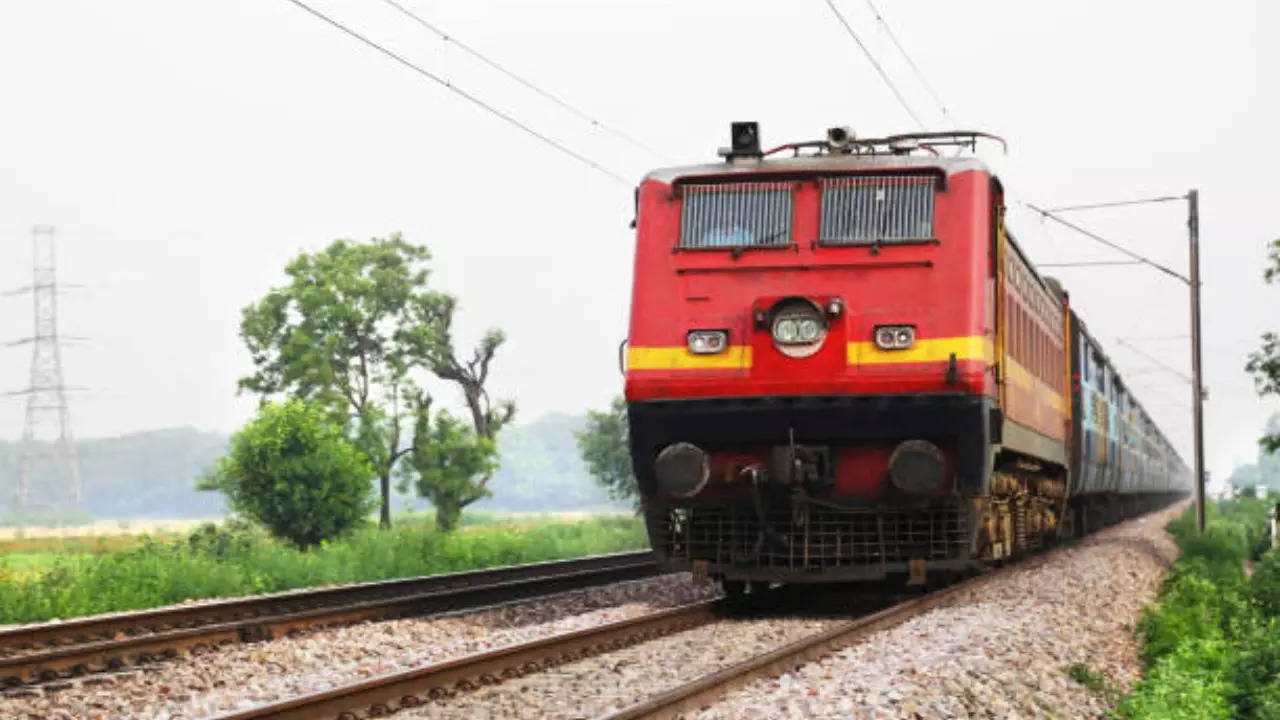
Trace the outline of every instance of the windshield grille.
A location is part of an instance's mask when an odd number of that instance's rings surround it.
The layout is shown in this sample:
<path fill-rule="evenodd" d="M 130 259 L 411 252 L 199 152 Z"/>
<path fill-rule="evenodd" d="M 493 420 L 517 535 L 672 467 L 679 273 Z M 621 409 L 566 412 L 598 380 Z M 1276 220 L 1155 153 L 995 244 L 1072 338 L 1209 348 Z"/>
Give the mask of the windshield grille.
<path fill-rule="evenodd" d="M 933 239 L 934 193 L 935 179 L 931 176 L 895 176 L 891 177 L 867 177 L 823 180 L 820 232 L 820 243 L 834 245 L 909 242 Z"/>
<path fill-rule="evenodd" d="M 683 187 L 681 230 L 679 247 L 688 249 L 789 246 L 792 241 L 792 184 L 785 182 L 688 185 Z"/>

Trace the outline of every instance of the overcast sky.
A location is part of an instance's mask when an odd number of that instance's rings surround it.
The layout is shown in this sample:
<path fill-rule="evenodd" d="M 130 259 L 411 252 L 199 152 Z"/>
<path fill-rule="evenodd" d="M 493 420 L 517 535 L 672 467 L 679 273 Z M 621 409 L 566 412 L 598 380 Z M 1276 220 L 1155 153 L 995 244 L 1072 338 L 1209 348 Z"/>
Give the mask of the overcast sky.
<path fill-rule="evenodd" d="M 460 327 L 468 341 L 492 325 L 511 338 L 495 362 L 494 390 L 518 400 L 523 419 L 603 405 L 621 389 L 615 354 L 626 327 L 630 281 L 632 182 L 653 167 L 711 160 L 731 120 L 759 119 L 766 144 L 816 138 L 830 125 L 849 124 L 864 136 L 917 128 L 823 2 L 401 0 L 423 17 L 659 152 L 656 156 L 620 141 L 479 64 L 377 0 L 314 0 L 316 5 L 629 180 L 617 183 L 354 42 L 285 0 L 5 0 L 0 12 L 0 289 L 30 283 L 30 225 L 57 225 L 60 280 L 85 285 L 60 298 L 62 331 L 91 339 L 64 352 L 67 383 L 89 388 L 73 398 L 73 428 L 83 438 L 178 425 L 230 432 L 246 419 L 254 401 L 235 395 L 235 381 L 251 368 L 237 333 L 240 309 L 280 282 L 286 260 L 338 237 L 363 238 L 399 231 L 434 252 L 434 284 L 461 298 Z M 1241 367 L 1263 329 L 1280 327 L 1280 289 L 1263 286 L 1260 275 L 1266 240 L 1279 236 L 1280 2 L 1076 2 L 877 0 L 880 11 L 949 109 L 947 117 L 912 73 L 862 0 L 838 3 L 928 128 L 976 127 L 1006 136 L 1010 154 L 986 153 L 1019 202 L 1055 205 L 1201 191 L 1208 466 L 1219 477 L 1255 454 L 1258 430 L 1280 403 L 1258 400 Z M 1190 458 L 1188 386 L 1117 342 L 1124 337 L 1183 373 L 1190 368 L 1185 338 L 1188 326 L 1186 287 L 1144 267 L 1057 269 L 1077 308 L 1168 434 Z M 1077 221 L 1179 270 L 1186 270 L 1185 206 L 1172 203 L 1076 215 Z M 1034 219 L 1014 203 L 1014 231 L 1037 262 L 1116 259 L 1115 252 Z M 30 298 L 0 298 L 0 340 L 30 334 Z M 26 387 L 30 350 L 0 347 L 0 391 Z M 21 434 L 22 404 L 0 399 L 0 439 Z"/>

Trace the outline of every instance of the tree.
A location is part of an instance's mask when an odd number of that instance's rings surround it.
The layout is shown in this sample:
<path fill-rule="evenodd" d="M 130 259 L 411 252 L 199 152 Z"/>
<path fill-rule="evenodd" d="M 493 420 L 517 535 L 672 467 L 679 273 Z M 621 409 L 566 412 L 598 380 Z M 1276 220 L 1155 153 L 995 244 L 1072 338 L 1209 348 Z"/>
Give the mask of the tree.
<path fill-rule="evenodd" d="M 485 483 L 498 468 L 496 443 L 493 439 L 479 436 L 474 429 L 443 410 L 436 413 L 433 422 L 430 416 L 431 398 L 423 397 L 418 399 L 413 447 L 410 462 L 416 472 L 416 486 L 419 494 L 429 499 L 435 509 L 437 529 L 449 532 L 456 527 L 462 508 L 478 499 L 490 495 Z"/>
<path fill-rule="evenodd" d="M 329 409 L 292 398 L 283 404 L 267 403 L 260 407 L 255 417 L 231 439 L 230 451 L 198 482 L 199 489 L 223 491 L 234 510 L 261 523 L 275 535 L 304 548 L 338 536 L 363 522 L 373 505 L 369 480 L 373 471 L 360 451 L 330 419 Z"/>
<path fill-rule="evenodd" d="M 1259 351 L 1250 354 L 1246 370 L 1253 374 L 1256 388 L 1260 396 L 1275 395 L 1280 397 L 1280 332 L 1267 332 L 1262 335 L 1262 346 Z M 1270 242 L 1268 253 L 1268 262 L 1263 274 L 1265 283 L 1280 283 L 1280 238 Z M 1280 429 L 1269 426 L 1268 433 L 1261 438 L 1260 443 L 1267 452 L 1280 452 Z"/>
<path fill-rule="evenodd" d="M 428 365 L 437 377 L 458 384 L 472 420 L 472 434 L 463 433 L 461 424 L 446 413 L 437 414 L 435 427 L 415 433 L 415 467 L 438 468 L 444 461 L 457 462 L 446 472 L 434 470 L 418 478 L 417 489 L 437 508 L 437 525 L 442 529 L 451 529 L 462 509 L 474 502 L 489 495 L 488 483 L 498 466 L 496 459 L 496 439 L 500 429 L 514 418 L 516 407 L 512 400 L 491 400 L 485 386 L 489 378 L 490 366 L 505 337 L 501 330 L 491 329 L 486 332 L 468 360 L 459 360 L 454 350 L 451 332 L 456 300 L 446 297 L 437 317 L 438 341 L 429 348 Z M 430 400 L 419 393 L 415 401 L 419 430 L 427 423 Z M 440 447 L 416 448 L 419 443 L 441 443 Z M 465 467 L 473 471 L 463 479 Z M 484 463 L 479 456 L 488 454 Z"/>
<path fill-rule="evenodd" d="M 301 253 L 285 267 L 289 282 L 242 311 L 241 335 L 250 353 L 257 372 L 240 380 L 240 388 L 267 397 L 281 393 L 320 404 L 348 429 L 380 480 L 381 527 L 390 527 L 390 478 L 398 460 L 410 450 L 402 441 L 402 425 L 413 412 L 411 401 L 419 391 L 410 374 L 416 369 L 428 367 L 428 357 L 438 357 L 444 313 L 452 313 L 453 299 L 427 288 L 429 251 L 393 235 L 363 243 L 337 239 L 320 253 Z"/>
<path fill-rule="evenodd" d="M 1257 453 L 1257 462 L 1238 465 L 1225 482 L 1234 487 L 1245 487 L 1266 486 L 1271 488 L 1280 489 L 1280 452 L 1272 451 L 1263 442 Z M 1267 421 L 1264 436 L 1280 436 L 1280 412 L 1275 412 Z"/>
<path fill-rule="evenodd" d="M 590 474 L 607 489 L 612 499 L 638 501 L 638 486 L 634 474 L 629 447 L 629 434 L 626 402 L 622 397 L 615 397 L 608 411 L 589 411 L 585 430 L 574 434 L 581 454 Z"/>

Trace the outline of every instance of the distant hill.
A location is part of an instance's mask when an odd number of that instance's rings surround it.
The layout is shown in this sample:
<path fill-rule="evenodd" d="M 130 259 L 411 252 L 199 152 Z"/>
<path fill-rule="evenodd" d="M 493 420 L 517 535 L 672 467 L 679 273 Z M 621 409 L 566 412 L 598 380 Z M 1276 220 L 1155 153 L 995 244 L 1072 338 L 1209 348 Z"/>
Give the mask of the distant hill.
<path fill-rule="evenodd" d="M 474 504 L 477 509 L 526 511 L 592 509 L 606 506 L 622 508 L 626 506 L 609 500 L 607 492 L 589 476 L 582 461 L 573 433 L 585 427 L 585 416 L 551 413 L 530 423 L 508 427 L 498 436 L 502 467 L 489 483 L 494 497 Z"/>
<path fill-rule="evenodd" d="M 229 436 L 186 428 L 173 428 L 131 434 L 114 438 L 82 440 L 77 443 L 86 510 L 97 517 L 205 517 L 223 514 L 226 509 L 221 494 L 195 491 L 195 479 L 226 450 Z M 476 510 L 555 511 L 620 507 L 586 474 L 572 434 L 586 423 L 584 417 L 553 413 L 530 423 L 510 426 L 499 437 L 502 466 L 490 483 L 495 496 L 474 505 Z M 15 498 L 19 459 L 17 443 L 0 441 L 0 510 Z M 36 476 L 31 495 L 37 501 L 55 491 L 57 479 L 49 469 Z M 413 504 L 424 507 L 425 501 L 416 499 Z"/>
<path fill-rule="evenodd" d="M 172 428 L 136 433 L 114 438 L 81 440 L 76 443 L 86 510 L 97 517 L 203 517 L 223 514 L 226 506 L 220 494 L 194 491 L 194 479 L 226 450 L 228 437 L 222 434 L 202 432 L 191 428 Z M 6 505 L 16 494 L 19 455 L 17 442 L 0 442 L 0 504 Z M 32 499 L 38 503 L 59 489 L 59 479 L 51 468 L 42 468 L 32 483 Z"/>

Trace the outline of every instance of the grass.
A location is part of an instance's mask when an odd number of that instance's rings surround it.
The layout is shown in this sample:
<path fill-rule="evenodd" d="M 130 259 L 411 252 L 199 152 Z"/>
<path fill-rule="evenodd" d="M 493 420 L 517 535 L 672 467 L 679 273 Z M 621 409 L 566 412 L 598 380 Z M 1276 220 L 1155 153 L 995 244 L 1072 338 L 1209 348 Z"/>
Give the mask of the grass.
<path fill-rule="evenodd" d="M 302 552 L 272 539 L 260 530 L 244 525 L 205 525 L 186 536 L 139 537 L 134 544 L 104 551 L 65 555 L 26 551 L 0 558 L 0 623 L 27 622 L 157 606 L 193 599 L 264 593 L 321 585 L 386 579 L 565 558 L 646 547 L 647 538 L 641 519 L 630 516 L 599 516 L 567 522 L 551 517 L 522 517 L 514 520 L 492 519 L 486 524 L 469 524 L 450 534 L 437 533 L 426 519 L 405 522 L 386 532 L 367 527 L 344 539 Z"/>
<path fill-rule="evenodd" d="M 1104 675 L 1081 663 L 1074 663 L 1066 669 L 1068 676 L 1073 680 L 1104 699 L 1111 705 L 1116 704 L 1122 695 L 1118 688 Z"/>
<path fill-rule="evenodd" d="M 1269 550 L 1265 531 L 1270 502 L 1244 499 L 1207 506 L 1206 533 L 1196 534 L 1191 509 L 1168 525 L 1182 553 L 1167 577 L 1158 602 L 1144 610 L 1138 629 L 1146 674 L 1116 708 L 1117 717 L 1150 720 L 1280 719 L 1280 551 Z M 1243 567 L 1246 560 L 1255 560 L 1253 575 L 1246 577 Z"/>

